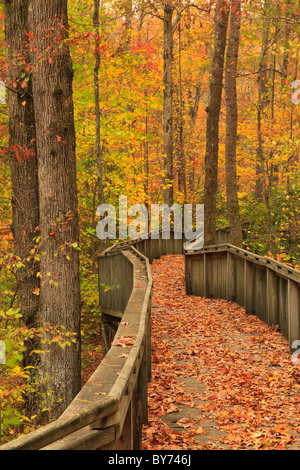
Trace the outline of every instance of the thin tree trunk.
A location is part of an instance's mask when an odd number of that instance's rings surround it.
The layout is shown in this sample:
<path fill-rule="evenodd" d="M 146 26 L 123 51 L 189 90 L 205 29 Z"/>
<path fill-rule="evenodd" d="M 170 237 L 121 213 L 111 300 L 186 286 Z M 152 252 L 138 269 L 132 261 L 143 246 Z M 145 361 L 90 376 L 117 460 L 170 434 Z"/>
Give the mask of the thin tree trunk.
<path fill-rule="evenodd" d="M 262 201 L 264 196 L 265 174 L 265 167 L 263 143 L 262 130 L 263 115 L 265 109 L 269 102 L 268 89 L 267 59 L 267 53 L 269 42 L 270 19 L 268 17 L 266 27 L 263 32 L 261 53 L 261 57 L 259 65 L 258 80 L 258 96 L 257 119 L 257 130 L 258 142 L 256 166 L 256 182 L 255 193 L 257 201 Z M 269 0 L 266 0 L 264 8 L 264 12 L 267 16 L 269 13 Z"/>
<path fill-rule="evenodd" d="M 178 187 L 179 191 L 183 191 L 184 197 L 184 202 L 186 202 L 187 197 L 186 174 L 186 162 L 185 158 L 184 137 L 184 125 L 183 102 L 182 75 L 181 49 L 181 25 L 179 22 L 178 29 L 179 39 L 178 37 L 179 45 L 178 63 L 179 71 L 179 133 L 178 166 Z"/>
<path fill-rule="evenodd" d="M 171 1 L 165 1 L 164 6 L 164 113 L 164 187 L 163 196 L 164 202 L 170 206 L 173 204 L 174 195 L 173 188 L 173 110 L 172 99 L 173 83 L 172 74 L 173 52 L 173 7 Z"/>
<path fill-rule="evenodd" d="M 70 403 L 81 387 L 80 338 L 80 313 L 81 309 L 79 273 L 79 253 L 77 247 L 79 231 L 76 171 L 76 148 L 72 90 L 73 71 L 68 44 L 68 25 L 67 0 L 57 1 L 31 0 L 30 21 L 33 39 L 32 52 L 32 59 L 34 63 L 33 86 L 39 172 L 40 223 L 43 253 L 41 260 L 40 316 L 49 342 L 53 338 L 53 334 L 61 325 L 70 333 L 76 337 L 76 342 L 63 348 L 55 343 L 45 343 L 45 349 L 49 351 L 42 358 L 41 377 L 43 381 L 46 405 L 52 410 L 50 416 L 56 419 Z"/>
<path fill-rule="evenodd" d="M 219 138 L 219 120 L 221 104 L 224 63 L 224 59 L 226 44 L 226 37 L 228 22 L 229 10 L 226 0 L 219 0 L 216 5 L 215 31 L 212 70 L 209 87 L 209 100 L 207 112 L 206 144 L 205 163 L 204 212 L 205 216 L 204 229 L 204 241 L 205 245 L 212 245 L 215 243 L 216 229 L 216 198 L 218 186 L 218 160 Z"/>
<path fill-rule="evenodd" d="M 39 218 L 38 170 L 36 148 L 36 137 L 32 91 L 31 71 L 28 38 L 25 34 L 28 30 L 28 0 L 5 0 L 5 29 L 7 52 L 8 72 L 7 76 L 9 117 L 9 144 L 11 151 L 10 165 L 12 193 L 12 227 L 14 238 L 16 256 L 20 258 L 24 266 L 16 271 L 18 303 L 24 324 L 30 328 L 37 326 L 37 317 L 39 306 L 39 279 L 37 275 L 39 268 L 39 264 L 30 253 L 35 248 Z M 24 365 L 37 367 L 38 362 L 38 356 L 29 354 L 34 349 L 38 349 L 37 340 L 26 343 L 27 350 L 24 356 Z M 32 379 L 35 374 L 35 369 L 31 369 Z M 28 407 L 33 409 L 31 402 Z"/>
<path fill-rule="evenodd" d="M 203 91 L 201 90 L 202 80 L 202 71 L 199 75 L 199 79 L 194 87 L 195 91 L 194 96 L 189 90 L 189 116 L 190 118 L 188 126 L 188 131 L 190 138 L 189 137 L 190 143 L 193 139 L 193 134 L 197 119 L 200 102 L 201 96 L 203 95 Z M 186 166 L 187 172 L 186 179 L 188 180 L 190 193 L 194 193 L 195 175 L 195 163 L 194 165 L 195 157 L 195 152 L 191 149 L 191 145 L 189 142 L 186 158 Z"/>
<path fill-rule="evenodd" d="M 231 0 L 230 30 L 226 62 L 225 75 L 226 114 L 226 141 L 225 152 L 226 184 L 227 206 L 230 230 L 231 243 L 236 246 L 242 246 L 242 231 L 239 208 L 238 195 L 236 160 L 237 130 L 238 120 L 237 93 L 237 85 L 236 81 L 240 34 L 241 18 L 241 0 Z"/>
<path fill-rule="evenodd" d="M 287 89 L 287 83 L 286 83 L 288 75 L 288 70 L 290 51 L 290 47 L 289 42 L 291 34 L 291 27 L 289 23 L 289 11 L 291 8 L 291 2 L 292 1 L 288 0 L 286 2 L 286 14 L 287 18 L 286 23 L 284 30 L 284 49 L 283 54 L 282 67 L 281 84 L 283 89 Z M 274 58 L 276 57 L 275 55 Z"/>
<path fill-rule="evenodd" d="M 145 200 L 145 204 L 148 210 L 149 202 L 149 142 L 148 137 L 149 127 L 148 104 L 148 86 L 144 90 L 144 98 L 146 105 L 146 112 L 144 124 L 145 124 L 144 137 L 143 149 L 144 169 L 144 186 Z M 138 36 L 140 42 L 141 38 L 141 32 L 142 28 L 143 20 L 145 16 L 143 9 L 142 9 L 140 17 Z M 149 29 L 151 25 L 147 24 L 146 29 L 146 44 L 149 40 Z"/>
<path fill-rule="evenodd" d="M 148 110 L 146 111 L 145 122 L 145 127 L 144 136 L 145 136 L 143 148 L 144 158 L 144 183 L 145 203 L 148 208 L 149 200 L 149 149 L 148 132 L 149 128 L 148 121 Z M 144 93 L 145 99 L 147 102 L 148 93 L 146 89 Z"/>
<path fill-rule="evenodd" d="M 133 7 L 132 0 L 126 0 L 125 5 L 125 29 L 124 33 L 125 41 L 125 46 L 124 48 L 125 52 L 129 52 L 131 44 L 131 39 L 132 23 Z"/>
<path fill-rule="evenodd" d="M 98 195 L 99 205 L 104 203 L 103 171 L 102 155 L 101 138 L 101 121 L 100 98 L 100 94 L 99 73 L 101 64 L 100 41 L 100 0 L 94 0 L 94 7 L 93 22 L 95 33 L 95 54 L 94 77 L 94 89 L 95 111 L 95 141 L 96 155 L 97 167 L 98 189 Z"/>

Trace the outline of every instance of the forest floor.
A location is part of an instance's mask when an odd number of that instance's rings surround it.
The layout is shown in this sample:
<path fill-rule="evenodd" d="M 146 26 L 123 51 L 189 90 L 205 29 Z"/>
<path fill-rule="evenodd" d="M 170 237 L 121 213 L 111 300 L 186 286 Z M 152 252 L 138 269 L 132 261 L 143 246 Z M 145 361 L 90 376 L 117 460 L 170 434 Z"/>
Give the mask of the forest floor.
<path fill-rule="evenodd" d="M 300 449 L 300 366 L 293 364 L 288 344 L 276 327 L 270 327 L 254 316 L 245 314 L 244 309 L 232 302 L 185 295 L 184 268 L 184 256 L 169 255 L 153 262 L 152 267 L 154 290 L 152 301 L 152 379 L 148 386 L 149 408 L 149 424 L 143 428 L 143 449 L 152 450 L 184 449 L 193 450 L 219 450 L 228 449 L 241 450 Z"/>

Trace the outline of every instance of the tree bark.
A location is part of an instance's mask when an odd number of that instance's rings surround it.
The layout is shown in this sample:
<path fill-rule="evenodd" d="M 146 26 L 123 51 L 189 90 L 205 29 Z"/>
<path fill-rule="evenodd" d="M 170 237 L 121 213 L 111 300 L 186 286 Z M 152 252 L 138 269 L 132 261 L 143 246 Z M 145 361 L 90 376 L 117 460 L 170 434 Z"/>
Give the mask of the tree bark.
<path fill-rule="evenodd" d="M 93 22 L 95 33 L 95 54 L 94 77 L 94 89 L 95 111 L 95 142 L 96 154 L 97 168 L 98 190 L 98 199 L 99 205 L 104 203 L 103 171 L 102 155 L 101 138 L 101 121 L 100 98 L 100 94 L 99 73 L 101 64 L 100 45 L 100 0 L 94 0 L 94 7 Z"/>
<path fill-rule="evenodd" d="M 164 108 L 163 112 L 164 120 L 164 183 L 163 198 L 164 202 L 170 206 L 173 204 L 174 197 L 173 184 L 173 106 L 172 102 L 173 82 L 172 76 L 173 60 L 173 7 L 171 1 L 165 1 L 164 4 Z"/>
<path fill-rule="evenodd" d="M 126 0 L 125 5 L 125 28 L 124 33 L 125 47 L 124 49 L 127 54 L 130 51 L 131 43 L 131 35 L 132 23 L 133 7 L 132 0 Z"/>
<path fill-rule="evenodd" d="M 9 144 L 11 152 L 10 164 L 12 195 L 12 228 L 15 246 L 15 253 L 25 266 L 16 270 L 17 283 L 18 305 L 24 323 L 28 328 L 37 327 L 37 317 L 39 306 L 39 280 L 37 276 L 39 265 L 34 256 L 39 218 L 38 169 L 36 147 L 36 137 L 32 91 L 31 68 L 30 62 L 28 38 L 25 33 L 28 29 L 28 0 L 5 0 L 5 31 L 8 69 L 7 78 L 9 117 Z M 29 355 L 31 351 L 37 348 L 36 340 L 26 343 L 27 350 L 24 356 L 24 366 L 38 366 L 38 356 Z M 33 376 L 35 372 L 31 370 Z"/>
<path fill-rule="evenodd" d="M 204 241 L 205 245 L 211 245 L 215 244 L 216 228 L 216 198 L 218 186 L 218 159 L 219 137 L 219 120 L 221 105 L 222 90 L 224 63 L 224 59 L 226 44 L 226 37 L 228 22 L 229 10 L 226 0 L 219 0 L 216 5 L 214 48 L 212 66 L 212 70 L 209 87 L 209 101 L 207 111 L 206 146 L 205 161 L 205 177 L 204 200 L 204 212 L 205 216 L 204 229 Z"/>
<path fill-rule="evenodd" d="M 230 28 L 226 61 L 225 76 L 226 112 L 226 135 L 225 156 L 226 178 L 226 186 L 227 206 L 230 229 L 231 244 L 241 247 L 243 242 L 242 237 L 242 231 L 239 208 L 238 195 L 236 160 L 237 130 L 238 124 L 237 87 L 236 81 L 240 34 L 241 18 L 241 0 L 231 0 Z"/>
<path fill-rule="evenodd" d="M 181 49 L 182 49 L 181 32 L 181 23 L 179 23 L 178 28 L 178 62 L 179 84 L 179 89 L 178 124 L 179 137 L 178 140 L 178 187 L 179 191 L 183 191 L 184 197 L 184 203 L 187 199 L 186 171 L 186 159 L 185 154 L 184 131 L 184 113 L 183 109 L 184 105 L 183 98 L 182 70 Z"/>
<path fill-rule="evenodd" d="M 33 41 L 31 49 L 34 66 L 33 81 L 33 91 L 35 115 L 39 172 L 40 223 L 43 254 L 41 262 L 40 315 L 49 342 L 61 324 L 69 333 L 76 336 L 76 342 L 63 348 L 55 342 L 45 344 L 45 349 L 49 351 L 42 358 L 41 377 L 43 381 L 46 405 L 52 410 L 50 416 L 56 419 L 70 403 L 81 387 L 80 340 L 80 312 L 79 253 L 77 247 L 79 231 L 76 171 L 76 148 L 72 92 L 73 71 L 68 43 L 68 25 L 67 0 L 57 1 L 31 0 L 30 21 Z"/>
<path fill-rule="evenodd" d="M 269 40 L 270 18 L 267 18 L 262 37 L 261 56 L 259 65 L 258 80 L 258 94 L 257 117 L 257 130 L 258 142 L 256 164 L 256 178 L 255 195 L 257 201 L 262 201 L 264 196 L 265 180 L 265 164 L 263 142 L 262 129 L 263 117 L 264 111 L 269 102 L 268 89 L 268 74 L 267 55 Z M 264 7 L 264 14 L 268 16 L 270 5 L 269 0 L 266 0 Z"/>

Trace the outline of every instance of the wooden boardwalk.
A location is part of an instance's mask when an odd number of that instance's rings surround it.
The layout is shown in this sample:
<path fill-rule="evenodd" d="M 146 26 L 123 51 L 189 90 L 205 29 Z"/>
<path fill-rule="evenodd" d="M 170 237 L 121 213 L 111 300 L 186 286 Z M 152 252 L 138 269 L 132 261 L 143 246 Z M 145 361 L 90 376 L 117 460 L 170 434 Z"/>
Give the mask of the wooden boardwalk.
<path fill-rule="evenodd" d="M 262 450 L 300 450 L 300 366 L 293 363 L 289 344 L 300 336 L 299 272 L 267 258 L 263 258 L 228 244 L 205 248 L 199 252 L 185 252 L 182 240 L 177 238 L 140 239 L 135 244 L 127 242 L 113 245 L 99 256 L 99 279 L 100 303 L 108 351 L 104 359 L 60 418 L 44 427 L 2 446 L 1 450 L 27 449 L 92 450 L 108 449 L 113 450 Z M 116 319 L 121 320 L 117 328 Z"/>
<path fill-rule="evenodd" d="M 243 308 L 232 302 L 189 296 L 185 294 L 184 257 L 180 255 L 168 255 L 152 262 L 152 272 L 154 287 L 152 302 L 152 380 L 148 386 L 149 408 L 149 424 L 143 428 L 143 449 L 155 450 L 162 449 L 214 450 L 229 449 L 241 450 L 264 449 L 300 449 L 300 366 L 293 364 L 288 344 L 276 327 L 270 327 L 254 315 L 246 315 Z"/>

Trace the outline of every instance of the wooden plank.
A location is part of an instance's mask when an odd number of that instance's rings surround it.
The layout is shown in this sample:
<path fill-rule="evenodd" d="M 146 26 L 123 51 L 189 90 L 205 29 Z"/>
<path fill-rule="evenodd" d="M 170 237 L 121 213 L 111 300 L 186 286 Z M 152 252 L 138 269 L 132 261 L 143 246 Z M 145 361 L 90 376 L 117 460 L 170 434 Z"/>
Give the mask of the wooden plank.
<path fill-rule="evenodd" d="M 279 325 L 278 301 L 278 277 L 273 270 L 268 268 L 267 271 L 267 275 L 266 279 L 267 285 L 266 287 L 267 293 L 266 299 L 267 303 L 267 316 L 266 320 L 268 325 L 272 326 Z"/>
<path fill-rule="evenodd" d="M 190 291 L 193 295 L 204 296 L 205 296 L 204 283 L 205 278 L 204 267 L 204 256 L 196 257 L 198 258 L 192 259 L 191 260 L 191 279 L 190 277 L 191 287 Z"/>
<path fill-rule="evenodd" d="M 278 278 L 278 308 L 279 324 L 280 330 L 285 338 L 288 339 L 288 281 L 280 276 Z"/>
<path fill-rule="evenodd" d="M 244 275 L 244 260 L 243 258 L 235 257 L 235 283 L 236 301 L 239 305 L 244 306 L 245 306 L 245 299 L 244 292 L 245 288 L 244 283 L 245 280 Z"/>
<path fill-rule="evenodd" d="M 227 281 L 226 296 L 227 300 L 231 301 L 235 301 L 236 300 L 235 291 L 235 259 L 233 254 L 229 252 L 227 252 Z"/>
<path fill-rule="evenodd" d="M 209 259 L 211 268 L 210 273 L 210 295 L 211 297 L 216 299 L 220 297 L 219 290 L 219 259 L 218 255 L 212 254 L 211 254 Z"/>
<path fill-rule="evenodd" d="M 221 286 L 221 292 L 220 294 L 222 299 L 226 299 L 227 297 L 227 284 L 226 280 L 227 276 L 227 253 L 225 252 L 223 252 L 221 258 L 221 280 L 220 278 Z"/>
<path fill-rule="evenodd" d="M 148 318 L 146 336 L 146 354 L 147 370 L 147 374 L 148 380 L 151 380 L 152 372 L 151 350 L 151 304 L 149 301 L 148 308 Z"/>
<path fill-rule="evenodd" d="M 142 428 L 143 420 L 142 399 L 143 393 L 142 374 L 142 370 L 143 360 L 142 362 L 140 370 L 134 391 L 132 397 L 131 405 L 132 415 L 132 450 L 140 450 L 142 442 Z"/>
<path fill-rule="evenodd" d="M 208 298 L 212 298 L 212 281 L 213 277 L 212 266 L 211 253 L 206 253 L 205 256 L 205 297 Z"/>
<path fill-rule="evenodd" d="M 118 408 L 119 405 L 117 400 L 113 397 L 105 397 L 107 398 L 102 398 L 96 403 L 89 404 L 85 409 L 71 415 L 63 414 L 58 420 L 17 439 L 1 446 L 1 450 L 37 450 L 46 446 L 78 430 L 83 428 L 99 418 L 107 416 L 114 413 Z"/>
<path fill-rule="evenodd" d="M 245 312 L 248 314 L 253 314 L 254 310 L 253 299 L 253 265 L 252 261 L 245 259 L 244 262 L 244 298 Z"/>
<path fill-rule="evenodd" d="M 112 445 L 115 441 L 116 437 L 116 426 L 113 426 L 104 430 L 93 430 L 88 426 L 84 428 L 77 431 L 40 449 L 49 451 L 54 450 L 96 450 L 102 449 L 105 447 L 111 449 Z"/>
<path fill-rule="evenodd" d="M 260 318 L 267 323 L 267 291 L 266 286 L 267 288 L 266 281 L 266 271 L 265 267 L 261 266 L 259 270 L 259 279 L 258 277 L 259 283 L 259 304 L 258 308 L 260 313 Z"/>
<path fill-rule="evenodd" d="M 287 338 L 289 342 L 290 350 L 292 350 L 292 345 L 294 341 L 300 340 L 300 289 L 299 284 L 289 279 L 288 282 L 288 330 L 289 330 L 288 334 L 288 338 Z"/>

